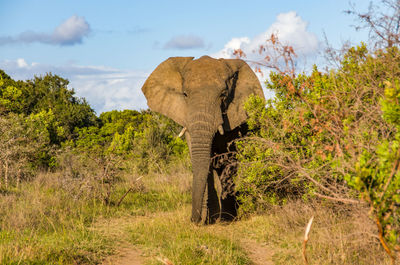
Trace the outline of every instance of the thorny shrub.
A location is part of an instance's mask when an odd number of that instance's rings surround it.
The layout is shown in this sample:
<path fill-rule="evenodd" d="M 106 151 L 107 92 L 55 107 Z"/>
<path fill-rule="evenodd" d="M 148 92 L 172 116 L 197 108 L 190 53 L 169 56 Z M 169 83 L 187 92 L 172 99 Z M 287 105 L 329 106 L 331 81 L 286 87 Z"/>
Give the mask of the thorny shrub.
<path fill-rule="evenodd" d="M 394 258 L 393 250 L 400 250 L 400 225 L 399 221 L 400 205 L 400 172 L 399 133 L 400 109 L 398 101 L 400 97 L 400 50 L 395 47 L 369 52 L 365 44 L 350 48 L 341 61 L 339 68 L 325 73 L 321 72 L 315 66 L 311 74 L 293 74 L 294 72 L 282 71 L 272 72 L 265 85 L 275 93 L 275 97 L 266 101 L 256 97 L 250 97 L 245 107 L 250 116 L 248 123 L 253 132 L 250 136 L 241 140 L 238 145 L 239 170 L 236 179 L 236 186 L 244 213 L 262 209 L 270 203 L 279 203 L 291 197 L 295 197 L 328 199 L 340 203 L 368 203 L 371 207 L 371 212 L 379 231 L 380 240 L 386 251 Z"/>

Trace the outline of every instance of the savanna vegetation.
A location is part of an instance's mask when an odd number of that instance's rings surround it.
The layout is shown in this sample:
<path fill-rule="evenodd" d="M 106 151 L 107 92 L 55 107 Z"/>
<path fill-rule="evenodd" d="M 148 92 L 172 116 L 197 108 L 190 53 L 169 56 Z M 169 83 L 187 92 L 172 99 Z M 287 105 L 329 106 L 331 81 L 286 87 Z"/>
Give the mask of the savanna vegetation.
<path fill-rule="evenodd" d="M 299 72 L 295 67 L 296 53 L 273 34 L 259 52 L 265 54 L 265 60 L 255 63 L 274 69 L 265 82 L 267 89 L 274 91 L 275 97 L 266 101 L 251 96 L 245 106 L 249 116 L 248 124 L 252 133 L 237 141 L 238 174 L 233 178 L 240 204 L 238 221 L 205 226 L 196 226 L 190 222 L 191 178 L 189 152 L 185 141 L 177 136 L 182 128 L 169 119 L 147 110 L 141 111 L 126 110 L 105 112 L 98 116 L 85 100 L 77 97 L 64 78 L 51 74 L 17 82 L 0 70 L 0 264 L 100 264 L 108 257 L 127 247 L 137 246 L 148 264 L 330 264 L 394 264 L 400 260 L 400 68 L 399 32 L 396 22 L 400 8 L 399 1 L 381 1 L 395 13 L 382 16 L 372 7 L 366 14 L 351 10 L 370 31 L 370 43 L 347 47 L 340 52 L 330 49 L 325 54 L 336 63 L 323 69 L 315 65 L 310 72 Z M 312 215 L 314 219 L 308 241 L 304 241 L 304 228 Z M 239 50 L 235 54 L 245 59 L 245 54 Z"/>

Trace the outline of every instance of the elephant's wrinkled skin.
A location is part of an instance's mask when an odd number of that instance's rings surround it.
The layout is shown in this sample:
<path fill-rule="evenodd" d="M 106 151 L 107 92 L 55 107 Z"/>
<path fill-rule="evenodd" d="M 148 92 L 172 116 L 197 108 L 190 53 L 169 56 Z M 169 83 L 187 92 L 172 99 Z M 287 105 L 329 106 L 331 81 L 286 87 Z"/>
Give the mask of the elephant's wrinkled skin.
<path fill-rule="evenodd" d="M 219 204 L 216 191 L 213 174 L 218 173 L 218 169 L 213 169 L 210 165 L 212 155 L 220 153 L 226 150 L 227 141 L 239 136 L 241 130 L 244 134 L 246 130 L 244 123 L 248 116 L 243 108 L 244 103 L 250 94 L 264 97 L 260 83 L 252 70 L 242 59 L 214 59 L 206 55 L 196 60 L 191 57 L 171 57 L 159 65 L 148 78 L 142 88 L 148 102 L 148 106 L 153 110 L 169 117 L 181 125 L 187 128 L 185 135 L 190 149 L 193 172 L 192 207 L 192 221 L 197 223 L 213 221 L 221 211 L 226 211 L 232 214 L 236 213 L 234 198 L 228 197 Z"/>

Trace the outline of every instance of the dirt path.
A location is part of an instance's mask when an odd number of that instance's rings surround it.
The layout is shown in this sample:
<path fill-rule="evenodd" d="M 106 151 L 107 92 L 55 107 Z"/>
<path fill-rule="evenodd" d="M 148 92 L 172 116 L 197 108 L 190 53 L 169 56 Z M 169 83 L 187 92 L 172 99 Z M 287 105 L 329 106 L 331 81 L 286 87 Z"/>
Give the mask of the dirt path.
<path fill-rule="evenodd" d="M 251 239 L 243 239 L 241 242 L 242 246 L 245 250 L 248 256 L 253 263 L 255 265 L 270 265 L 274 264 L 272 260 L 273 253 L 270 248 L 269 249 L 267 245 L 261 244 Z"/>
<path fill-rule="evenodd" d="M 116 247 L 116 254 L 108 257 L 103 261 L 102 265 L 140 265 L 145 264 L 146 260 L 150 258 L 144 256 L 142 251 L 137 247 L 129 243 L 126 237 L 126 230 L 130 223 L 137 221 L 137 217 L 127 217 L 123 218 L 107 219 L 99 222 L 94 229 L 102 231 L 106 234 L 114 238 L 118 238 L 120 243 Z M 239 240 L 241 245 L 254 265 L 269 265 L 274 264 L 272 260 L 273 252 L 270 247 L 264 244 L 260 243 L 253 239 L 247 237 Z M 217 227 L 218 233 L 223 233 L 226 227 L 226 226 Z M 150 217 L 141 217 L 145 219 Z"/>
<path fill-rule="evenodd" d="M 146 259 L 143 255 L 143 252 L 138 248 L 129 243 L 126 237 L 126 230 L 130 223 L 138 218 L 136 217 L 135 218 L 129 217 L 121 218 L 108 219 L 100 220 L 93 229 L 97 230 L 102 232 L 110 237 L 117 238 L 119 242 L 115 249 L 117 249 L 115 254 L 106 258 L 101 265 L 141 265 L 145 263 Z"/>
<path fill-rule="evenodd" d="M 146 260 L 141 250 L 133 246 L 129 246 L 127 245 L 119 249 L 117 254 L 109 257 L 101 264 L 106 265 L 140 265 L 144 264 Z M 247 254 L 254 265 L 273 265 L 272 257 L 272 253 L 270 249 L 266 246 L 249 239 L 244 239 L 241 243 Z"/>
<path fill-rule="evenodd" d="M 109 257 L 104 260 L 103 265 L 140 265 L 144 264 L 145 260 L 140 250 L 133 246 L 128 246 L 128 245 L 124 247 L 117 250 L 118 253 L 114 255 Z"/>

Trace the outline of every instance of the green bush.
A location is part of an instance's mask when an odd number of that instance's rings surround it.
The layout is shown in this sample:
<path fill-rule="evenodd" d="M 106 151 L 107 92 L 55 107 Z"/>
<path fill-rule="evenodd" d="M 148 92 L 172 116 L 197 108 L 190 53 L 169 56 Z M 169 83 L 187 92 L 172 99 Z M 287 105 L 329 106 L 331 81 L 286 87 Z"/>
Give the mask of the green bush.
<path fill-rule="evenodd" d="M 177 137 L 181 127 L 171 120 L 159 114 L 149 111 L 138 112 L 138 111 L 125 110 L 108 112 L 100 114 L 100 125 L 81 128 L 77 128 L 75 131 L 77 139 L 66 142 L 66 146 L 72 147 L 78 152 L 83 152 L 101 157 L 102 156 L 114 155 L 122 158 L 128 163 L 135 167 L 138 173 L 161 172 L 168 170 L 169 166 L 183 161 L 187 162 L 189 155 L 187 145 L 185 141 Z"/>
<path fill-rule="evenodd" d="M 18 184 L 21 180 L 28 179 L 34 176 L 37 171 L 41 169 L 54 167 L 56 164 L 54 153 L 55 149 L 52 138 L 61 137 L 64 133 L 63 127 L 60 127 L 54 116 L 53 112 L 50 110 L 28 115 L 9 113 L 8 115 L 0 116 L 0 148 L 3 152 L 0 152 L 0 183 L 3 182 L 6 187 L 10 184 Z"/>
<path fill-rule="evenodd" d="M 250 97 L 245 107 L 250 116 L 248 123 L 250 128 L 254 130 L 251 136 L 242 140 L 238 146 L 238 156 L 240 164 L 236 184 L 244 212 L 265 208 L 270 203 L 279 203 L 291 197 L 316 197 L 342 203 L 356 203 L 360 199 L 364 199 L 370 204 L 374 218 L 380 230 L 381 241 L 389 243 L 388 249 L 399 248 L 399 195 L 400 182 L 398 170 L 400 161 L 399 146 L 399 133 L 400 109 L 399 105 L 400 53 L 399 48 L 391 48 L 369 52 L 364 44 L 357 47 L 350 48 L 344 56 L 338 69 L 321 74 L 315 66 L 311 74 L 294 76 L 284 73 L 271 73 L 270 78 L 266 83 L 267 87 L 275 92 L 275 97 L 265 102 L 258 98 Z"/>
<path fill-rule="evenodd" d="M 14 81 L 2 71 L 0 73 L 0 114 L 15 113 L 28 115 L 51 110 L 55 118 L 64 131 L 64 133 L 52 139 L 52 143 L 58 144 L 67 139 L 72 139 L 75 128 L 88 127 L 97 123 L 97 119 L 93 110 L 85 100 L 76 97 L 73 89 L 68 89 L 68 85 L 69 81 L 56 75 L 48 74 L 42 77 L 35 77 L 34 79 L 25 81 Z"/>
<path fill-rule="evenodd" d="M 400 109 L 399 105 L 400 93 L 399 78 L 392 80 L 388 80 L 384 82 L 385 92 L 384 96 L 381 100 L 381 105 L 384 120 L 395 128 L 392 135 L 380 138 L 376 145 L 376 149 L 372 151 L 367 150 L 363 150 L 356 165 L 356 175 L 346 175 L 349 185 L 361 193 L 363 197 L 370 205 L 372 215 L 378 227 L 379 235 L 381 242 L 391 257 L 394 257 L 392 250 L 400 251 L 400 146 Z"/>

